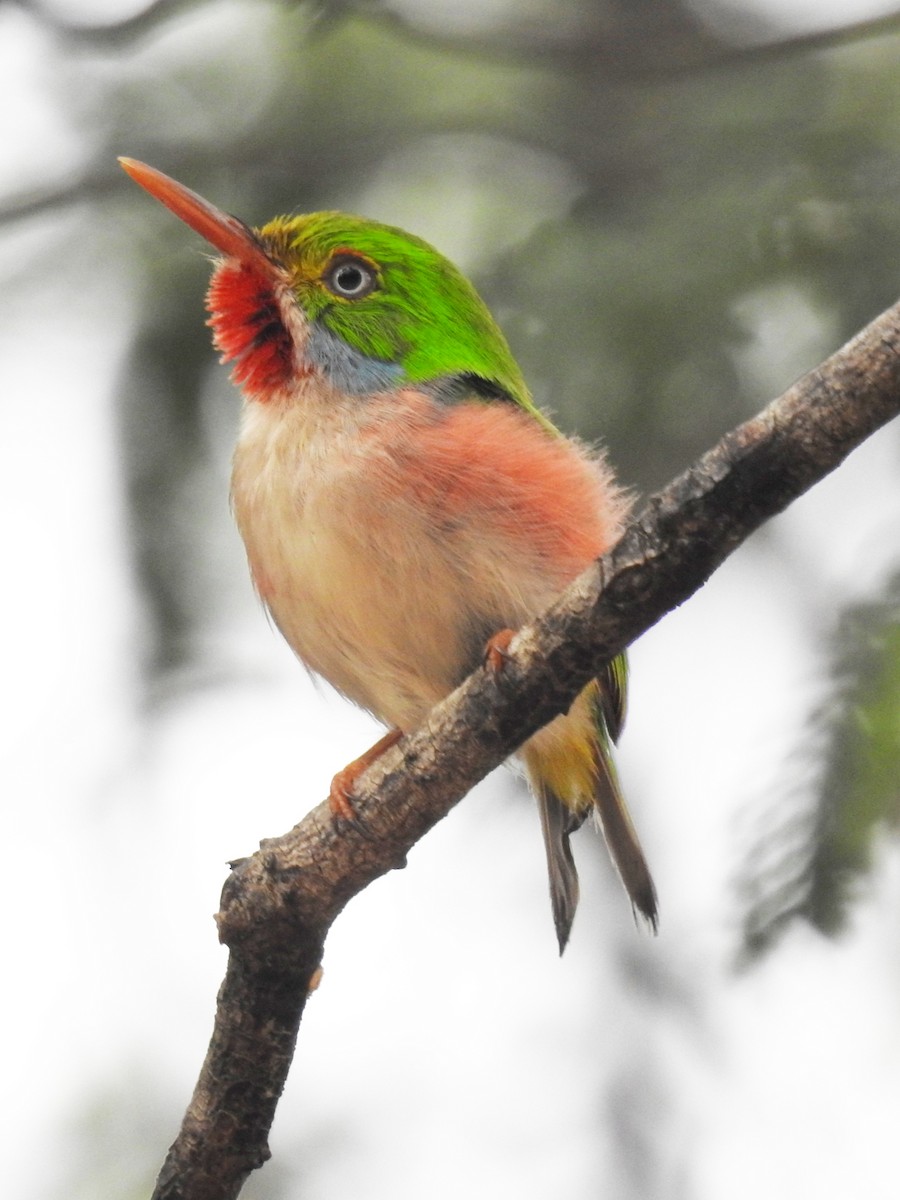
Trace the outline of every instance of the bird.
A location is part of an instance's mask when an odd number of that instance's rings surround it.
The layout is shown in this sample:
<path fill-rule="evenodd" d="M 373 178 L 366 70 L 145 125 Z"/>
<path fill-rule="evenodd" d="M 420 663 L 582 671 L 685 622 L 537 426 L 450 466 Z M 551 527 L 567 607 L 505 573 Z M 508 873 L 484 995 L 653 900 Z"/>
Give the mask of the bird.
<path fill-rule="evenodd" d="M 273 622 L 302 663 L 384 724 L 389 733 L 336 775 L 329 795 L 334 818 L 353 820 L 353 784 L 358 775 L 482 663 L 500 671 L 513 632 L 534 617 L 621 535 L 630 503 L 602 452 L 562 433 L 535 403 L 503 333 L 469 279 L 431 245 L 402 229 L 338 211 L 280 216 L 254 229 L 155 168 L 131 158 L 119 159 L 128 176 L 210 243 L 217 253 L 206 298 L 213 341 L 242 395 L 240 426 L 232 466 L 231 499 L 254 587 Z M 580 890 L 569 837 L 594 813 L 635 914 L 657 930 L 655 886 L 622 793 L 612 753 L 626 714 L 627 664 L 622 654 L 602 668 L 568 708 L 530 738 L 518 753 L 539 808 L 559 954 L 567 947 Z"/>

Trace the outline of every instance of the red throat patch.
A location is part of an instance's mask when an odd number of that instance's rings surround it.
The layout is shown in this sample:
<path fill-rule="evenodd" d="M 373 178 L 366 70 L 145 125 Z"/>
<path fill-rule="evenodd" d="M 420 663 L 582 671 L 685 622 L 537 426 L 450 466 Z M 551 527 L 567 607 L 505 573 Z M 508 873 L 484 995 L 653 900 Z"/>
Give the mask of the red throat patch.
<path fill-rule="evenodd" d="M 221 353 L 222 363 L 235 362 L 231 378 L 250 396 L 264 402 L 289 382 L 293 367 L 293 349 L 290 335 L 284 324 L 271 281 L 233 260 L 226 260 L 217 267 L 212 277 L 206 299 L 215 346 Z"/>

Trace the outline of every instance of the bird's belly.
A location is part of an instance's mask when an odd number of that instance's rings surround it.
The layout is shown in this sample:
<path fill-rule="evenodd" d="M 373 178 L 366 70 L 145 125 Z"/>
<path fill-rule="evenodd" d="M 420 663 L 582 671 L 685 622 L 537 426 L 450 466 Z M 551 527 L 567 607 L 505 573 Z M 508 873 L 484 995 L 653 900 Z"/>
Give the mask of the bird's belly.
<path fill-rule="evenodd" d="M 452 605 L 459 587 L 440 561 L 422 562 L 414 572 L 392 553 L 383 536 L 376 547 L 319 524 L 313 531 L 299 523 L 293 538 L 273 555 L 262 553 L 266 603 L 278 627 L 299 658 L 339 690 L 389 724 L 409 729 L 466 674 L 471 662 L 472 634 L 463 604 Z"/>
<path fill-rule="evenodd" d="M 309 667 L 388 724 L 409 730 L 477 665 L 488 637 L 502 628 L 517 627 L 540 611 L 611 539 L 618 514 L 617 497 L 597 463 L 566 440 L 551 438 L 526 415 L 504 406 L 462 405 L 446 408 L 411 390 L 352 404 L 335 395 L 325 414 L 320 403 L 315 425 L 300 404 L 279 413 L 263 405 L 249 406 L 235 456 L 231 496 L 257 589 L 289 644 Z"/>
<path fill-rule="evenodd" d="M 518 624 L 539 605 L 535 596 L 530 606 L 508 594 L 517 573 L 508 546 L 490 533 L 436 528 L 433 514 L 402 495 L 385 496 L 377 471 L 313 470 L 255 473 L 247 487 L 237 458 L 232 501 L 257 589 L 286 641 L 309 668 L 389 725 L 410 729 L 477 664 L 488 637 L 502 626 Z"/>

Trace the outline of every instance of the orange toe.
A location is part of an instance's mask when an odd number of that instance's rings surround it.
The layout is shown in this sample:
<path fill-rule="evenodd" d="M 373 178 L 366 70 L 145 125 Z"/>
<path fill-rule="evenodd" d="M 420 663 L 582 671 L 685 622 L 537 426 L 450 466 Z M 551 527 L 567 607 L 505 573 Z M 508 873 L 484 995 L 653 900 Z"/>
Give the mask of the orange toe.
<path fill-rule="evenodd" d="M 329 792 L 329 805 L 333 817 L 353 825 L 360 825 L 359 819 L 353 805 L 353 790 L 359 776 L 388 749 L 399 741 L 403 731 L 393 728 L 363 754 L 354 760 L 336 774 L 332 780 Z"/>
<path fill-rule="evenodd" d="M 516 631 L 508 628 L 499 631 L 488 640 L 484 653 L 484 666 L 495 674 L 500 673 L 509 657 L 508 649 Z"/>
<path fill-rule="evenodd" d="M 351 798 L 353 786 L 361 770 L 354 761 L 335 775 L 331 782 L 329 793 L 329 806 L 333 817 L 351 823 L 355 822 L 356 817 Z"/>

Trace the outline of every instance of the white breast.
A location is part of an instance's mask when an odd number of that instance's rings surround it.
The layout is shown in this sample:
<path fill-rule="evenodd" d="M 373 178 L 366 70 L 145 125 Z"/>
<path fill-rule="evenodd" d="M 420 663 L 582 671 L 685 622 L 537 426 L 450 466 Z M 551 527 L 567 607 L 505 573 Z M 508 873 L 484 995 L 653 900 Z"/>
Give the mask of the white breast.
<path fill-rule="evenodd" d="M 497 597 L 497 578 L 503 591 L 508 573 L 497 569 L 509 550 L 484 531 L 440 531 L 391 474 L 393 465 L 382 437 L 372 436 L 374 422 L 403 430 L 403 417 L 389 410 L 403 400 L 364 401 L 318 390 L 301 404 L 248 404 L 234 460 L 232 500 L 256 587 L 284 637 L 305 664 L 388 724 L 409 729 L 468 672 L 487 637 L 504 623 L 517 623 L 536 608 L 536 598 Z"/>

